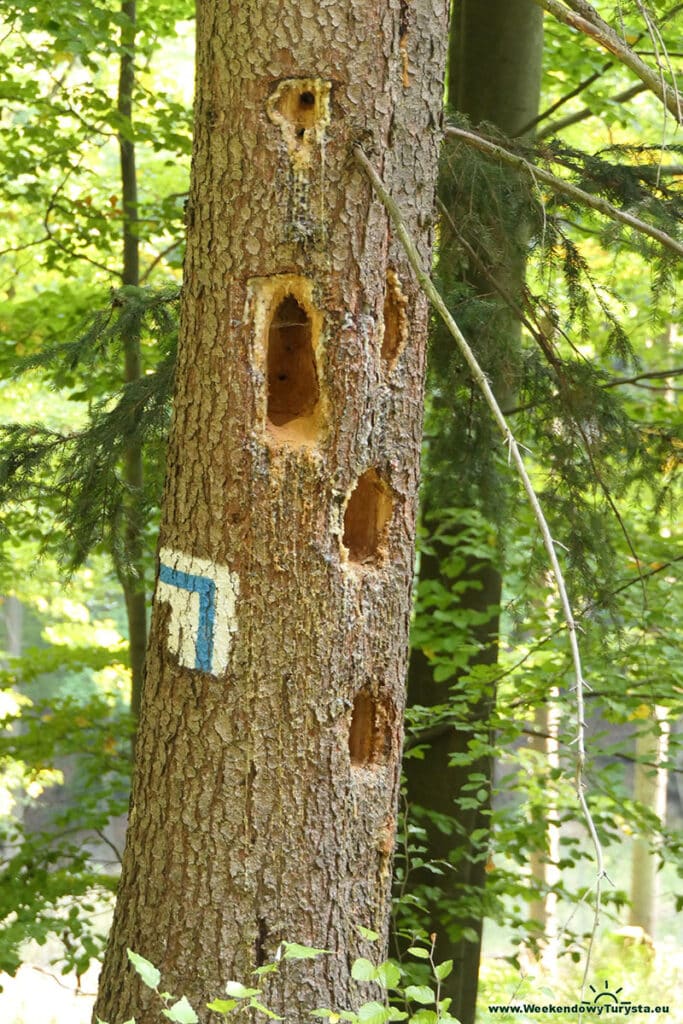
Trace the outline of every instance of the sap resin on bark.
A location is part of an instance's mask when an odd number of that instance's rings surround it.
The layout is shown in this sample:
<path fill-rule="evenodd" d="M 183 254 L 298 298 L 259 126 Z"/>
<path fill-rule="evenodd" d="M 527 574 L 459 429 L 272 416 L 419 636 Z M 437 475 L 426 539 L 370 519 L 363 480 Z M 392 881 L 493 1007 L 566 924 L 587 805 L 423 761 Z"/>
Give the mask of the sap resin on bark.
<path fill-rule="evenodd" d="M 390 268 L 387 272 L 387 280 L 383 314 L 383 335 L 381 349 L 382 358 L 386 361 L 390 370 L 394 368 L 399 356 L 405 345 L 408 337 L 408 318 L 407 314 L 408 298 L 402 290 L 400 280 L 396 271 Z"/>
<path fill-rule="evenodd" d="M 210 673 L 217 676 L 223 674 L 227 667 L 232 637 L 236 630 L 236 603 L 239 590 L 239 581 L 237 575 L 224 566 L 217 566 L 207 560 L 185 555 L 163 547 L 160 552 L 160 566 L 155 601 L 170 605 L 171 612 L 167 636 L 168 647 L 177 657 L 180 665 Z"/>
<path fill-rule="evenodd" d="M 285 80 L 279 83 L 267 101 L 266 112 L 271 122 L 279 127 L 286 148 L 291 177 L 286 186 L 289 193 L 289 211 L 286 234 L 293 240 L 304 241 L 321 238 L 324 234 L 324 214 L 325 136 L 330 120 L 329 104 L 331 83 L 321 79 L 302 78 Z"/>

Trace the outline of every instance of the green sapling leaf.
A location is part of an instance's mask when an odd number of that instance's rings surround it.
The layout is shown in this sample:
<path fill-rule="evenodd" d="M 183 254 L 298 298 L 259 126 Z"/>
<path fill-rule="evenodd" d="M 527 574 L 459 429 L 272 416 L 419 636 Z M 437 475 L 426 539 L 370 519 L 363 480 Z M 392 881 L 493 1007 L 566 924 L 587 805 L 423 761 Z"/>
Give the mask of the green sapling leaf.
<path fill-rule="evenodd" d="M 380 964 L 376 970 L 376 979 L 384 988 L 391 989 L 396 989 L 399 985 L 402 971 L 399 965 L 393 961 L 388 960 Z"/>
<path fill-rule="evenodd" d="M 437 1014 L 435 1011 L 424 1009 L 419 1009 L 411 1018 L 411 1024 L 436 1024 L 439 1019 Z"/>
<path fill-rule="evenodd" d="M 171 1007 L 162 1011 L 163 1015 L 177 1024 L 199 1024 L 199 1018 L 185 996 L 184 996 Z"/>
<path fill-rule="evenodd" d="M 305 959 L 313 959 L 323 954 L 329 953 L 329 950 L 306 946 L 295 943 L 291 943 L 283 941 L 284 952 L 283 959 L 294 959 L 298 960 Z"/>
<path fill-rule="evenodd" d="M 254 998 L 251 998 L 249 1004 L 250 1007 L 262 1013 L 272 1020 L 280 1020 L 284 1019 Z"/>
<path fill-rule="evenodd" d="M 406 987 L 405 994 L 408 999 L 423 1005 L 428 1005 L 435 1002 L 435 994 L 430 987 L 422 985 L 411 985 Z"/>
<path fill-rule="evenodd" d="M 259 988 L 250 988 L 239 982 L 233 981 L 228 981 L 225 986 L 225 990 L 228 995 L 238 1000 L 260 995 L 261 993 Z"/>
<path fill-rule="evenodd" d="M 271 973 L 277 972 L 279 969 L 279 964 L 276 962 L 272 962 L 263 965 L 253 970 L 251 973 L 259 977 L 266 974 Z"/>
<path fill-rule="evenodd" d="M 362 938 L 366 939 L 368 941 L 375 942 L 380 938 L 379 933 L 376 932 L 363 926 L 358 925 L 357 929 Z"/>
<path fill-rule="evenodd" d="M 413 946 L 408 948 L 407 952 L 413 956 L 419 959 L 428 959 L 430 954 L 429 955 L 429 951 L 421 947 L 415 947 Z"/>
<path fill-rule="evenodd" d="M 160 972 L 152 963 L 129 949 L 127 951 L 128 958 L 131 963 L 145 985 L 154 990 L 158 988 L 161 978 Z"/>
<path fill-rule="evenodd" d="M 390 1014 L 389 1008 L 375 1001 L 371 1001 L 360 1006 L 358 1010 L 358 1019 L 361 1024 L 385 1024 L 389 1020 Z"/>
<path fill-rule="evenodd" d="M 434 966 L 434 972 L 437 979 L 441 981 L 448 977 L 451 973 L 453 968 L 453 960 L 447 960 Z"/>
<path fill-rule="evenodd" d="M 238 1005 L 237 999 L 222 1000 L 224 999 L 214 999 L 211 1003 L 207 1004 L 207 1008 L 215 1012 L 227 1015 L 233 1009 Z"/>
<path fill-rule="evenodd" d="M 351 972 L 352 978 L 358 981 L 367 981 L 376 980 L 377 976 L 377 969 L 370 961 L 365 958 L 358 958 L 353 962 Z"/>

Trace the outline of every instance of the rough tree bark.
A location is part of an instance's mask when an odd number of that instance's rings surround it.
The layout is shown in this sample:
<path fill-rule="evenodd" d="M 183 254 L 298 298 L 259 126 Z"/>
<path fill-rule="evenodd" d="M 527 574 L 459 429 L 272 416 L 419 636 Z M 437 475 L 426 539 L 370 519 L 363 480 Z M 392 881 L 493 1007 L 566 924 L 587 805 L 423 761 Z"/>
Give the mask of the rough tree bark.
<path fill-rule="evenodd" d="M 398 786 L 422 409 L 426 307 L 370 186 L 349 156 L 358 140 L 373 154 L 428 258 L 441 115 L 447 15 L 445 0 L 354 0 L 350 2 L 199 0 L 196 119 L 180 353 L 160 545 L 160 562 L 139 728 L 130 827 L 115 918 L 96 1013 L 113 1024 L 135 1013 L 138 1024 L 156 1021 L 158 1014 L 126 965 L 127 946 L 159 965 L 165 987 L 188 996 L 198 1011 L 231 977 L 243 980 L 286 939 L 324 947 L 333 953 L 301 971 L 285 970 L 270 998 L 293 1021 L 314 1005 L 347 1006 L 354 1000 L 348 964 L 358 948 L 358 923 L 386 934 Z"/>
<path fill-rule="evenodd" d="M 492 779 L 492 759 L 465 766 L 451 765 L 451 755 L 466 753 L 471 739 L 485 729 L 495 695 L 491 693 L 472 705 L 469 723 L 459 721 L 457 729 L 447 728 L 431 741 L 424 759 L 406 761 L 409 802 L 457 820 L 458 834 L 448 835 L 432 820 L 424 820 L 430 858 L 450 861 L 454 868 L 439 878 L 440 895 L 430 902 L 431 928 L 438 933 L 439 958 L 452 958 L 456 967 L 444 984 L 444 993 L 454 999 L 450 1011 L 464 1024 L 472 1024 L 475 1014 L 483 918 L 480 910 L 486 879 L 487 854 L 485 841 L 473 846 L 469 838 L 473 832 L 489 828 L 490 802 L 465 811 L 455 808 L 470 777 L 475 772 Z M 543 45 L 542 13 L 532 0 L 492 0 L 484 5 L 477 0 L 455 0 L 449 50 L 448 103 L 455 110 L 467 115 L 475 125 L 486 120 L 513 138 L 538 111 Z M 421 651 L 412 651 L 409 690 L 411 703 L 427 706 L 444 702 L 446 684 L 434 684 L 431 667 Z M 493 564 L 477 566 L 470 574 L 481 587 L 463 596 L 463 608 L 483 613 L 500 603 L 501 578 Z M 525 276 L 517 239 L 501 240 L 503 255 L 493 274 L 507 294 L 518 300 Z M 453 472 L 436 496 L 427 488 L 423 501 L 425 512 L 464 504 L 461 482 Z M 482 649 L 475 659 L 478 664 L 493 664 L 497 659 L 498 619 L 496 615 L 473 632 Z M 515 315 L 502 304 L 496 314 L 501 344 L 512 354 L 519 343 L 521 327 Z M 440 579 L 449 588 L 451 581 L 439 573 L 444 552 L 437 550 L 435 557 L 422 558 L 421 579 Z M 447 365 L 453 341 L 446 335 L 435 338 L 432 354 L 435 367 Z M 467 892 L 472 917 L 454 921 L 447 900 L 462 899 Z M 491 282 L 471 266 L 468 280 L 480 294 L 491 297 Z M 494 380 L 497 396 L 505 407 L 507 380 Z M 463 928 L 479 936 L 476 942 L 461 937 Z M 442 266 L 441 277 L 446 281 L 455 274 Z M 457 207 L 451 212 L 455 225 L 462 221 Z M 422 879 L 433 886 L 433 879 L 427 876 Z"/>

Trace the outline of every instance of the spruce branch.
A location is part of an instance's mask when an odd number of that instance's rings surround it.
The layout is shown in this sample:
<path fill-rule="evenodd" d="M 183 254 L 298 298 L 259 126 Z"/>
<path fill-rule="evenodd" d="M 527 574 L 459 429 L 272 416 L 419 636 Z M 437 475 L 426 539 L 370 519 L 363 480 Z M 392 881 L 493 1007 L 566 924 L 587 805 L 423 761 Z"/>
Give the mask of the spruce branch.
<path fill-rule="evenodd" d="M 566 0 L 566 4 L 558 0 L 533 0 L 537 4 L 550 13 L 559 21 L 583 33 L 616 57 L 620 62 L 630 69 L 661 102 L 679 124 L 683 122 L 683 101 L 677 89 L 666 82 L 659 68 L 655 70 L 645 63 L 621 37 L 602 19 L 594 8 L 584 0 Z"/>
<path fill-rule="evenodd" d="M 393 223 L 408 260 L 424 293 L 439 314 L 456 344 L 482 394 L 503 437 L 511 459 L 516 467 L 541 534 L 554 577 L 563 612 L 572 656 L 576 705 L 576 744 L 577 748 L 575 782 L 577 797 L 595 852 L 596 868 L 594 924 L 584 974 L 585 983 L 601 909 L 601 887 L 606 875 L 602 845 L 586 798 L 585 703 L 585 684 L 577 634 L 577 626 L 567 591 L 564 576 L 556 551 L 556 544 L 528 473 L 518 444 L 497 401 L 490 384 L 473 351 L 451 314 L 423 264 L 399 207 L 385 188 L 383 182 L 361 147 L 356 145 L 352 148 L 355 160 L 365 173 Z"/>
<path fill-rule="evenodd" d="M 610 219 L 620 222 L 641 233 L 647 235 L 678 255 L 683 257 L 683 244 L 669 234 L 623 210 L 616 207 L 601 197 L 587 192 L 560 178 L 548 171 L 531 163 L 523 157 L 475 133 L 453 126 L 448 126 L 445 131 L 448 137 L 459 139 L 487 154 L 502 160 L 511 165 L 527 172 L 534 179 L 545 182 L 554 192 L 563 193 L 580 204 L 595 210 Z"/>

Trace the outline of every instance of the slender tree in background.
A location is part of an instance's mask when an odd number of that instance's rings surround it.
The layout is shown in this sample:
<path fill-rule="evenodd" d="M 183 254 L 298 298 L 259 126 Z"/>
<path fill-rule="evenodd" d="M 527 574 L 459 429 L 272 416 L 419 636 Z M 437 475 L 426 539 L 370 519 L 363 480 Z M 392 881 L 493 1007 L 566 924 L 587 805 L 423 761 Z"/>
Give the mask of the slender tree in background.
<path fill-rule="evenodd" d="M 406 760 L 409 803 L 425 809 L 428 857 L 450 864 L 427 900 L 428 928 L 438 933 L 440 956 L 454 959 L 455 969 L 443 985 L 453 999 L 452 1012 L 465 1024 L 474 1020 L 482 930 L 493 763 L 491 754 L 470 763 L 453 764 L 453 755 L 466 756 L 471 741 L 485 734 L 496 695 L 490 686 L 478 698 L 466 693 L 457 696 L 457 723 L 444 726 L 435 737 L 430 734 L 423 758 Z M 498 0 L 483 5 L 475 0 L 459 0 L 455 5 L 449 47 L 448 102 L 451 109 L 467 116 L 475 124 L 489 122 L 514 139 L 538 111 L 543 47 L 542 10 L 531 0 Z M 470 336 L 495 367 L 494 386 L 502 406 L 511 405 L 521 333 L 519 315 L 499 296 L 502 291 L 519 309 L 524 279 L 524 220 L 518 219 L 515 229 L 501 216 L 496 240 L 497 262 L 484 275 L 467 238 L 472 188 L 458 180 L 457 153 L 446 159 L 443 235 L 439 275 L 446 295 L 466 283 L 487 307 L 487 319 L 470 328 Z M 490 441 L 488 416 L 464 433 L 462 413 L 452 405 L 454 346 L 448 333 L 436 330 L 431 351 L 431 386 L 442 394 L 438 436 L 430 440 L 426 458 L 430 470 L 423 496 L 423 514 L 429 529 L 438 523 L 438 510 L 470 505 L 490 510 L 493 501 L 502 501 L 490 493 L 486 448 Z M 476 652 L 468 666 L 496 663 L 501 579 L 494 562 L 473 557 L 462 575 L 473 581 L 459 602 L 459 610 L 472 617 Z M 413 647 L 409 686 L 410 703 L 423 706 L 444 705 L 450 680 L 435 684 L 431 663 L 419 647 Z M 437 541 L 421 562 L 420 580 L 440 583 L 447 592 L 454 582 L 447 569 L 449 548 Z M 473 802 L 467 788 L 473 773 L 489 781 L 474 788 L 488 793 L 486 799 Z M 469 914 L 453 915 L 456 906 L 469 906 Z M 444 820 L 456 818 L 455 830 L 444 827 Z M 464 796 L 469 803 L 467 811 L 457 804 Z"/>
<path fill-rule="evenodd" d="M 642 709 L 649 717 L 650 728 L 636 735 L 633 795 L 654 817 L 663 826 L 666 821 L 668 772 L 666 765 L 669 742 L 670 730 L 666 707 L 655 705 L 652 709 L 646 706 Z M 660 859 L 650 837 L 638 834 L 634 840 L 630 891 L 631 905 L 629 922 L 632 926 L 641 927 L 650 938 L 655 934 L 657 921 Z"/>
<path fill-rule="evenodd" d="M 143 456 L 141 439 L 136 438 L 129 440 L 124 452 L 123 477 L 127 492 L 123 508 L 123 544 L 115 560 L 117 572 L 124 594 L 128 624 L 131 677 L 131 709 L 136 718 L 139 713 L 147 635 L 147 618 L 144 561 L 144 519 L 141 507 L 143 487 Z M 140 269 L 136 156 L 132 119 L 135 80 L 136 0 L 122 0 L 121 50 L 117 110 L 122 122 L 118 133 L 123 215 L 123 250 L 122 285 L 136 287 L 140 286 Z M 142 362 L 139 332 L 129 331 L 123 339 L 124 369 L 124 383 L 133 384 L 141 378 Z"/>
<path fill-rule="evenodd" d="M 445 60 L 446 4 L 429 0 L 321 5 L 270 0 L 256 7 L 205 0 L 198 5 L 196 122 L 181 343 L 159 556 L 160 563 L 137 745 L 137 764 L 123 873 L 96 1013 L 111 1021 L 134 1014 L 139 1024 L 156 1019 L 127 968 L 126 946 L 154 961 L 171 990 L 186 993 L 198 1007 L 230 977 L 243 977 L 273 954 L 282 938 L 304 942 L 333 951 L 301 980 L 286 974 L 274 1002 L 291 1016 L 316 1005 L 349 1006 L 349 961 L 362 923 L 386 935 L 399 772 L 422 411 L 426 308 L 384 214 L 349 155 L 359 142 L 373 155 L 404 210 L 428 263 Z"/>

